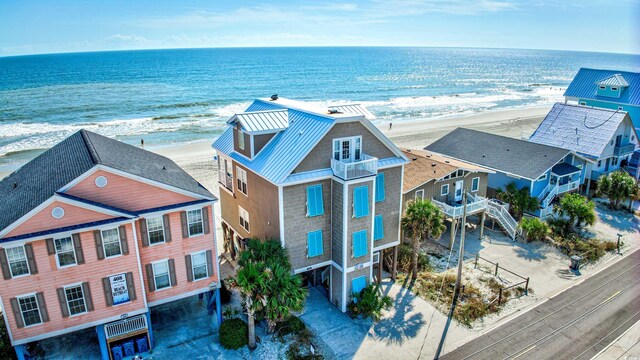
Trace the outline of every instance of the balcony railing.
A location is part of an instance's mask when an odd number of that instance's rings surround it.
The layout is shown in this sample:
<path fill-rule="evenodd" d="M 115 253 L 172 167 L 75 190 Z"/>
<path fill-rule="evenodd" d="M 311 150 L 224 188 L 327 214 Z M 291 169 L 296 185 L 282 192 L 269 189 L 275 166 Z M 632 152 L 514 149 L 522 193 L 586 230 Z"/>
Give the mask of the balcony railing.
<path fill-rule="evenodd" d="M 348 180 L 358 178 L 369 176 L 377 174 L 377 167 L 378 159 L 374 157 L 362 153 L 361 160 L 349 162 L 336 160 L 332 158 L 332 170 L 334 175 L 344 180 Z"/>
<path fill-rule="evenodd" d="M 461 218 L 463 214 L 463 205 L 459 204 L 451 205 L 432 199 L 432 202 L 438 206 L 445 214 L 447 216 L 454 219 Z M 488 203 L 488 199 L 484 198 L 478 196 L 477 198 L 470 194 L 469 193 L 467 204 L 467 215 L 471 215 L 486 208 Z"/>
<path fill-rule="evenodd" d="M 614 147 L 614 155 L 616 156 L 620 156 L 629 154 L 634 152 L 635 148 L 635 144 L 629 144 L 627 145 Z"/>
<path fill-rule="evenodd" d="M 107 324 L 106 323 L 104 327 L 107 339 L 110 339 L 116 337 L 136 331 L 147 329 L 147 325 L 146 316 L 143 314 L 139 315 L 116 321 L 112 323 Z"/>
<path fill-rule="evenodd" d="M 563 193 L 574 190 L 578 188 L 580 184 L 580 181 L 578 180 L 576 181 L 568 182 L 568 183 L 561 185 L 558 186 L 557 194 Z"/>

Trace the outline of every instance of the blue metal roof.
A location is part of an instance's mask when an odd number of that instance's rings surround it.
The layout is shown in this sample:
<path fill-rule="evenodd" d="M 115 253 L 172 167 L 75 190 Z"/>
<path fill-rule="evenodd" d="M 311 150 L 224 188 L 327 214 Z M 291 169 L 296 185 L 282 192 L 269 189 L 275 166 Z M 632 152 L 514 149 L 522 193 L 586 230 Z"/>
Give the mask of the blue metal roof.
<path fill-rule="evenodd" d="M 576 75 L 563 95 L 567 97 L 573 97 L 583 99 L 591 99 L 619 103 L 623 104 L 640 105 L 640 73 L 611 70 L 601 70 L 597 69 L 581 68 Z M 607 80 L 617 74 L 622 76 L 629 86 L 622 91 L 620 98 L 616 98 L 597 95 L 597 83 Z"/>
<path fill-rule="evenodd" d="M 626 112 L 593 107 L 556 103 L 529 139 L 531 142 L 568 149 L 582 155 L 596 159 L 600 157 L 622 122 L 626 120 L 632 123 Z"/>
<path fill-rule="evenodd" d="M 274 110 L 283 109 L 283 106 L 282 106 L 277 103 L 268 102 L 260 100 L 255 100 L 245 111 L 245 112 L 266 111 Z"/>

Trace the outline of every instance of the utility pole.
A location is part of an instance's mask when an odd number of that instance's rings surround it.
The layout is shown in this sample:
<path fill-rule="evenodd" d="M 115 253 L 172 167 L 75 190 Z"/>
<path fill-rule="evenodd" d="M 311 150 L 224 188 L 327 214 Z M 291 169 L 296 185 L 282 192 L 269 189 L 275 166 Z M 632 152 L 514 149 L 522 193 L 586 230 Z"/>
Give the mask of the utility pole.
<path fill-rule="evenodd" d="M 438 360 L 442 351 L 446 337 L 454 312 L 460 292 L 462 284 L 461 283 L 463 262 L 464 258 L 464 240 L 465 240 L 467 208 L 467 194 L 464 190 L 462 199 L 463 205 L 463 212 L 461 226 L 461 231 L 460 246 L 458 262 L 458 269 L 453 300 L 445 327 L 435 355 L 433 360 Z"/>

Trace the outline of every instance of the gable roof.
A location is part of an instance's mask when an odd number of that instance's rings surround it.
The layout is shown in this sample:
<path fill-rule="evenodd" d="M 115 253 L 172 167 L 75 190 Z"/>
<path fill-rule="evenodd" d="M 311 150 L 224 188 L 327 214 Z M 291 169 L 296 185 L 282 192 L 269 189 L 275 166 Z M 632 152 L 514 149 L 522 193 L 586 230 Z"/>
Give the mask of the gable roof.
<path fill-rule="evenodd" d="M 288 113 L 287 109 L 280 109 L 276 110 L 271 110 L 247 112 L 236 114 L 226 123 L 233 124 L 239 122 L 244 132 L 252 134 L 267 133 L 271 133 L 283 130 L 287 128 L 289 124 Z"/>
<path fill-rule="evenodd" d="M 602 85 L 615 86 L 628 87 L 629 85 L 628 83 L 621 74 L 616 74 L 597 82 L 597 84 Z"/>
<path fill-rule="evenodd" d="M 405 155 L 410 161 L 404 166 L 403 183 L 403 193 L 407 193 L 417 187 L 430 181 L 439 179 L 458 170 L 466 170 L 476 172 L 483 172 L 492 173 L 494 172 L 485 168 L 451 158 L 442 155 L 421 150 L 411 149 L 402 149 Z"/>
<path fill-rule="evenodd" d="M 625 121 L 632 123 L 627 113 L 623 111 L 617 111 L 601 108 L 556 103 L 529 139 L 532 142 L 569 149 L 581 155 L 597 159 L 601 155 L 621 124 Z"/>
<path fill-rule="evenodd" d="M 275 184 L 282 184 L 296 167 L 338 121 L 359 121 L 400 158 L 404 160 L 402 152 L 369 121 L 363 115 L 353 114 L 328 114 L 327 109 L 307 105 L 303 102 L 280 98 L 275 101 L 264 99 L 257 99 L 246 109 L 245 113 L 257 111 L 263 111 L 268 108 L 272 110 L 276 107 L 287 110 L 289 123 L 287 128 L 280 131 L 271 139 L 253 159 L 248 159 L 234 151 L 233 140 L 233 128 L 226 129 L 220 137 L 213 142 L 212 147 Z"/>
<path fill-rule="evenodd" d="M 7 177 L 0 182 L 0 230 L 4 229 L 56 194 L 56 192 L 97 165 L 101 165 L 196 194 L 211 199 L 216 199 L 213 195 L 171 160 L 163 156 L 84 130 L 80 130 L 35 158 Z"/>
<path fill-rule="evenodd" d="M 453 158 L 526 179 L 533 180 L 538 178 L 567 155 L 571 153 L 569 150 L 488 133 L 464 128 L 457 128 L 425 148 L 425 150 L 445 155 Z"/>
<path fill-rule="evenodd" d="M 564 93 L 564 97 L 569 97 L 585 99 L 592 99 L 639 106 L 640 104 L 640 73 L 611 70 L 603 70 L 597 69 L 581 68 L 576 75 Z M 597 84 L 602 81 L 611 82 L 623 81 L 627 83 L 628 87 L 621 94 L 620 98 L 614 98 L 597 95 Z"/>

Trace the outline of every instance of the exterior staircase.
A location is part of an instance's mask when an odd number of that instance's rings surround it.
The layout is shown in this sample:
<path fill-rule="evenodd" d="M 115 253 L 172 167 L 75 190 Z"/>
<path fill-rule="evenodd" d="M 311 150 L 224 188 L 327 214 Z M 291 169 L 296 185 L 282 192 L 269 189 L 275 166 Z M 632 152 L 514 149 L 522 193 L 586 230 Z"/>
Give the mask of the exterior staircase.
<path fill-rule="evenodd" d="M 498 221 L 498 223 L 509 236 L 510 236 L 513 241 L 519 233 L 517 221 L 512 217 L 508 211 L 508 205 L 503 204 L 496 200 L 492 199 L 488 199 L 487 208 L 487 215 L 492 218 Z"/>

